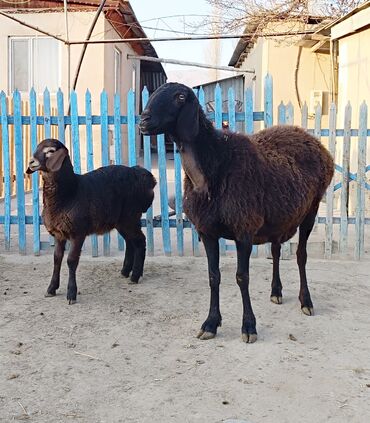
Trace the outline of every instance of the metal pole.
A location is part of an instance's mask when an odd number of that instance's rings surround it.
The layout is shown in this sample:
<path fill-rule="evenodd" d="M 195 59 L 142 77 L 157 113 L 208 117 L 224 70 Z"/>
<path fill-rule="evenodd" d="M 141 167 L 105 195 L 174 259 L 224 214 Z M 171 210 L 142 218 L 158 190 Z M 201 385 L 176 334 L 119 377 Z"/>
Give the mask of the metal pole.
<path fill-rule="evenodd" d="M 70 79 L 71 57 L 70 53 L 69 34 L 68 15 L 67 4 L 67 0 L 64 0 L 64 6 L 65 26 L 66 37 L 67 49 L 67 77 L 68 97 L 68 104 L 70 101 Z"/>
<path fill-rule="evenodd" d="M 255 69 L 240 69 L 227 66 L 216 66 L 205 64 L 194 62 L 185 61 L 172 59 L 157 58 L 144 56 L 136 56 L 131 54 L 127 54 L 127 58 L 131 60 L 139 60 L 143 61 L 156 62 L 182 65 L 202 68 L 213 69 L 228 71 L 239 73 L 255 73 Z"/>

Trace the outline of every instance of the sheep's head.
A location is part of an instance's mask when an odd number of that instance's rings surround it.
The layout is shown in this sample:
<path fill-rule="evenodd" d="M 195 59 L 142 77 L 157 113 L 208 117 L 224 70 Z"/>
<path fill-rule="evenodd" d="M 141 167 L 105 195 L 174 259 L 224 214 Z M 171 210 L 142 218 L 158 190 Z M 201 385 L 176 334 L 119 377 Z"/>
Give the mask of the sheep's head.
<path fill-rule="evenodd" d="M 176 83 L 166 83 L 157 89 L 150 97 L 145 109 L 141 115 L 141 120 L 139 126 L 143 135 L 154 135 L 162 133 L 166 133 L 172 135 L 176 141 L 191 142 L 193 138 L 197 136 L 199 129 L 199 117 L 200 105 L 192 89 L 182 84 Z"/>
<path fill-rule="evenodd" d="M 59 141 L 55 139 L 44 139 L 38 146 L 29 162 L 28 170 L 27 168 L 26 172 L 28 175 L 36 171 L 50 172 L 54 172 L 58 171 L 61 167 L 65 159 L 68 155 L 68 149 Z"/>

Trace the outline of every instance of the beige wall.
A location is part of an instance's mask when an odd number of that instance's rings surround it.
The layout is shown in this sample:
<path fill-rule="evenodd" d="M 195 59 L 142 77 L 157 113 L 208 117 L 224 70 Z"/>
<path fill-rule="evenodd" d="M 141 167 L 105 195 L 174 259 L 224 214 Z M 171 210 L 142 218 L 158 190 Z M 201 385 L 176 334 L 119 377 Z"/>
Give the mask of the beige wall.
<path fill-rule="evenodd" d="M 300 123 L 301 120 L 295 86 L 295 70 L 297 61 L 297 57 L 299 48 L 294 43 L 280 40 L 259 38 L 247 58 L 243 61 L 242 68 L 253 68 L 256 70 L 255 77 L 255 110 L 263 110 L 264 97 L 264 79 L 266 74 L 269 73 L 273 76 L 273 94 L 274 123 L 277 123 L 277 108 L 282 100 L 285 104 L 291 101 L 294 107 L 295 117 L 295 123 Z M 302 104 L 306 101 L 309 106 L 311 90 L 320 90 L 328 92 L 330 88 L 330 58 L 326 55 L 313 53 L 308 49 L 302 49 L 299 67 L 298 78 L 298 88 Z M 327 125 L 327 116 L 323 115 L 322 125 Z M 313 126 L 313 116 L 310 116 L 309 122 L 309 126 Z M 246 81 L 252 83 L 252 76 L 248 75 Z"/>

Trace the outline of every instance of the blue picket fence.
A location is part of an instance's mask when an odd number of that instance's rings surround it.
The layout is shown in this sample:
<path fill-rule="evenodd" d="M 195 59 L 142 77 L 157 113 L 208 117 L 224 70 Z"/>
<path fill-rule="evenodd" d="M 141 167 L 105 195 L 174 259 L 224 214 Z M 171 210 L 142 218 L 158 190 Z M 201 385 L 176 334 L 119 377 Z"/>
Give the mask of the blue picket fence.
<path fill-rule="evenodd" d="M 99 148 L 101 165 L 123 164 L 123 146 L 127 147 L 127 165 L 135 165 L 139 156 L 144 167 L 152 172 L 153 164 L 151 138 L 143 136 L 142 151 L 137 151 L 137 136 L 136 126 L 140 118 L 135 113 L 135 94 L 131 89 L 127 96 L 127 115 L 121 115 L 122 98 L 115 94 L 113 101 L 113 114 L 108 113 L 108 95 L 104 90 L 100 97 L 100 115 L 92 115 L 91 94 L 87 91 L 85 97 L 85 115 L 79 114 L 77 92 L 70 92 L 70 117 L 64 114 L 64 94 L 59 90 L 56 96 L 56 116 L 51 115 L 51 101 L 49 92 L 45 90 L 43 97 L 43 115 L 37 114 L 37 96 L 33 89 L 29 95 L 29 115 L 21 115 L 21 97 L 18 91 L 13 92 L 13 114 L 9 112 L 5 92 L 0 92 L 2 157 L 3 169 L 3 211 L 0 215 L 0 224 L 3 228 L 4 250 L 9 252 L 16 239 L 20 254 L 27 254 L 27 239 L 32 238 L 33 253 L 39 255 L 41 250 L 53 244 L 52 238 L 42 239 L 42 219 L 40 215 L 40 195 L 39 178 L 37 174 L 32 174 L 32 193 L 26 193 L 24 181 L 25 163 L 24 151 L 26 142 L 22 129 L 28 127 L 32 152 L 40 141 L 37 130 L 40 125 L 44 128 L 44 137 L 51 137 L 52 128 L 57 128 L 59 141 L 66 143 L 68 138 L 75 172 L 80 174 L 83 166 L 87 171 L 94 170 L 94 159 Z M 355 257 L 360 258 L 364 253 L 365 225 L 370 224 L 370 218 L 365 216 L 366 194 L 370 187 L 365 175 L 370 169 L 366 159 L 366 144 L 370 131 L 367 127 L 367 105 L 362 104 L 360 114 L 359 129 L 351 129 L 351 105 L 347 106 L 343 129 L 336 129 L 336 110 L 333 104 L 330 109 L 329 129 L 321 129 L 321 105 L 316 106 L 314 128 L 308 128 L 308 109 L 306 105 L 302 108 L 301 125 L 319 138 L 327 137 L 329 151 L 335 156 L 337 137 L 343 137 L 343 152 L 340 164 L 335 165 L 340 181 L 333 181 L 326 194 L 326 214 L 318 216 L 317 223 L 325 226 L 325 257 L 331 257 L 333 249 L 333 224 L 339 224 L 340 230 L 339 239 L 340 253 L 348 252 L 348 230 L 350 224 L 355 224 Z M 182 181 L 181 156 L 174 145 L 173 153 L 166 152 L 165 136 L 159 135 L 156 140 L 160 203 L 160 216 L 156 218 L 152 207 L 143 217 L 142 226 L 146 228 L 148 254 L 154 254 L 156 246 L 155 231 L 161 230 L 161 249 L 167 256 L 173 253 L 172 238 L 176 238 L 176 251 L 180 256 L 185 254 L 185 235 L 191 231 L 191 247 L 193 255 L 198 255 L 200 251 L 199 241 L 195 229 L 183 213 L 182 206 Z M 234 92 L 231 88 L 228 93 L 228 111 L 223 113 L 221 89 L 218 85 L 215 90 L 215 112 L 207 113 L 217 128 L 222 128 L 222 121 L 228 121 L 230 130 L 235 130 L 237 122 L 243 122 L 246 134 L 253 134 L 255 122 L 262 122 L 265 127 L 273 125 L 273 85 L 271 75 L 265 77 L 264 111 L 255 111 L 253 107 L 253 94 L 251 88 L 245 91 L 244 112 L 235 112 Z M 117 238 L 117 246 L 121 251 L 124 247 L 123 239 L 106 234 L 100 243 L 96 235 L 91 236 L 91 254 L 98 257 L 101 243 L 104 256 L 109 255 L 113 238 Z M 171 157 L 173 161 L 175 204 L 175 216 L 170 218 L 168 203 L 168 161 Z M 16 213 L 12 213 L 11 177 L 10 166 L 12 152 L 9 128 L 13 128 L 14 144 L 16 194 L 13 199 L 16 203 Z M 281 103 L 278 108 L 278 124 L 290 124 L 294 122 L 294 111 L 291 103 L 285 105 Z M 353 217 L 348 215 L 348 195 L 351 181 L 357 184 L 356 213 Z M 350 172 L 350 144 L 354 137 L 358 138 L 358 167 L 356 173 Z M 337 190 L 341 191 L 340 216 L 334 216 L 334 197 Z M 220 246 L 222 255 L 235 247 L 221 239 Z M 82 130 L 84 135 L 86 157 L 82 167 L 81 148 Z M 197 93 L 201 105 L 206 111 L 204 93 L 202 87 Z M 26 195 L 31 197 L 32 213 L 26 213 Z M 289 242 L 283 246 L 283 257 L 291 254 L 291 246 Z M 99 141 L 92 136 L 94 126 L 100 127 Z M 142 103 L 144 107 L 148 99 L 148 92 L 145 88 L 142 93 Z M 113 151 L 110 147 L 109 128 L 113 128 Z M 127 140 L 122 135 L 122 126 L 127 126 Z M 12 235 L 12 227 L 17 227 L 17 235 Z M 256 246 L 253 251 L 254 256 L 259 254 Z M 269 253 L 267 245 L 264 250 Z"/>

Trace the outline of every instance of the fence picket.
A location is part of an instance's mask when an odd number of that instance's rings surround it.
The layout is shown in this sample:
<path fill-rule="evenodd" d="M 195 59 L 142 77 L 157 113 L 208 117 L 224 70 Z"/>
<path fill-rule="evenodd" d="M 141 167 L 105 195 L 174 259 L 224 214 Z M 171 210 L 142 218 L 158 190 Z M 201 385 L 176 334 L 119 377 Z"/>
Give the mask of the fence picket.
<path fill-rule="evenodd" d="M 45 133 L 44 134 L 45 138 L 51 138 L 51 109 L 50 98 L 50 94 L 49 89 L 45 88 L 43 95 L 44 116 L 44 129 Z"/>
<path fill-rule="evenodd" d="M 40 255 L 40 215 L 39 192 L 39 175 L 37 171 L 32 174 L 32 193 L 33 225 L 33 251 L 35 255 Z M 33 153 L 37 147 L 37 107 L 36 92 L 32 87 L 30 94 L 30 126 L 31 148 Z"/>
<path fill-rule="evenodd" d="M 306 102 L 305 102 L 302 107 L 301 112 L 301 124 L 302 128 L 307 129 L 308 127 L 308 107 Z"/>
<path fill-rule="evenodd" d="M 367 136 L 367 114 L 368 112 L 366 103 L 364 101 L 360 107 L 359 131 L 358 138 L 358 157 L 357 180 L 357 195 L 356 218 L 356 222 L 355 227 L 356 231 L 355 254 L 355 259 L 360 260 L 364 253 L 364 234 L 365 226 L 364 228 L 365 214 L 365 193 L 366 171 L 366 158 Z"/>
<path fill-rule="evenodd" d="M 64 108 L 64 97 L 62 92 L 60 88 L 59 87 L 57 94 L 57 110 L 58 130 L 58 137 L 59 141 L 65 144 L 65 129 Z"/>
<path fill-rule="evenodd" d="M 128 163 L 130 167 L 136 165 L 136 150 L 135 127 L 135 99 L 134 92 L 131 88 L 128 93 L 127 99 L 128 127 Z"/>
<path fill-rule="evenodd" d="M 101 156 L 102 166 L 109 166 L 109 148 L 108 125 L 108 98 L 107 94 L 105 90 L 103 90 L 100 97 L 101 126 Z M 110 235 L 111 234 L 107 233 L 103 235 L 103 252 L 104 256 L 110 256 Z"/>
<path fill-rule="evenodd" d="M 2 150 L 4 165 L 4 169 L 3 173 L 4 177 L 4 236 L 5 250 L 10 251 L 11 220 L 11 189 L 10 166 L 11 161 L 10 159 L 9 136 L 7 105 L 6 96 L 3 90 L 0 94 L 1 110 L 1 118 L 2 140 Z"/>
<path fill-rule="evenodd" d="M 92 120 L 91 101 L 91 94 L 89 90 L 86 90 L 85 97 L 85 103 L 86 125 L 86 159 L 87 163 L 86 164 L 88 173 L 94 169 L 94 165 L 93 142 Z M 92 257 L 98 257 L 98 238 L 96 234 L 90 236 L 91 247 L 91 251 Z"/>
<path fill-rule="evenodd" d="M 253 134 L 254 130 L 253 108 L 253 92 L 251 87 L 250 87 L 245 90 L 245 117 L 244 115 L 245 123 L 245 130 L 246 134 Z"/>
<path fill-rule="evenodd" d="M 25 208 L 24 172 L 23 165 L 23 140 L 22 133 L 21 110 L 21 97 L 19 92 L 17 89 L 13 95 L 14 119 L 15 152 L 16 168 L 16 187 L 17 201 L 18 229 L 19 251 L 22 255 L 26 254 L 26 239 Z"/>
<path fill-rule="evenodd" d="M 154 243 L 153 220 L 153 206 L 151 206 L 146 213 L 146 225 L 147 249 L 149 257 L 154 255 Z M 150 136 L 143 136 L 144 158 L 144 167 L 151 172 L 152 168 L 151 151 L 151 147 Z M 149 93 L 146 86 L 145 86 L 142 92 L 142 106 L 144 110 L 149 98 Z"/>
<path fill-rule="evenodd" d="M 334 184 L 335 178 L 333 177 L 331 182 L 327 190 L 326 195 L 326 212 L 325 235 L 325 258 L 332 258 L 333 234 L 333 212 L 334 190 Z M 335 158 L 336 140 L 336 106 L 333 102 L 330 107 L 329 120 L 329 151 L 332 157 Z"/>
<path fill-rule="evenodd" d="M 342 181 L 340 207 L 340 214 L 341 218 L 340 225 L 340 240 L 339 245 L 341 253 L 346 253 L 348 245 L 348 203 L 349 181 L 350 148 L 351 128 L 351 120 L 352 108 L 349 102 L 345 109 L 344 128 L 343 145 L 342 168 Z"/>

